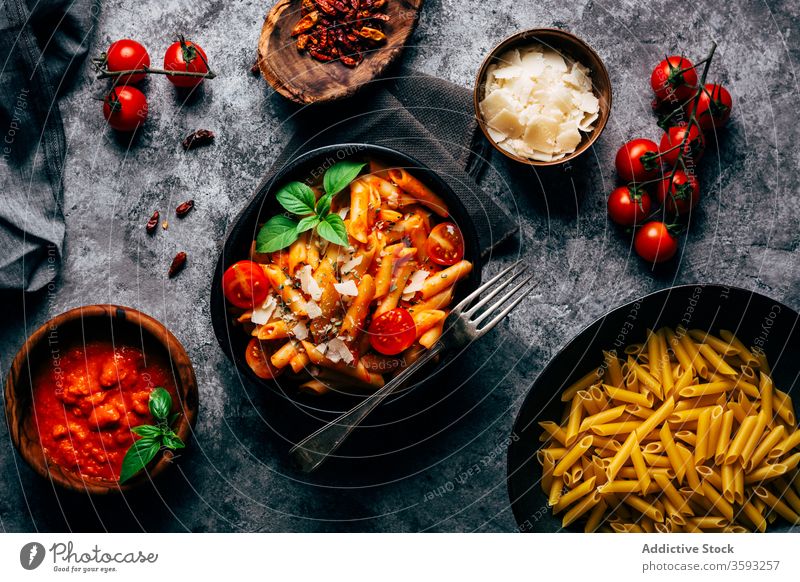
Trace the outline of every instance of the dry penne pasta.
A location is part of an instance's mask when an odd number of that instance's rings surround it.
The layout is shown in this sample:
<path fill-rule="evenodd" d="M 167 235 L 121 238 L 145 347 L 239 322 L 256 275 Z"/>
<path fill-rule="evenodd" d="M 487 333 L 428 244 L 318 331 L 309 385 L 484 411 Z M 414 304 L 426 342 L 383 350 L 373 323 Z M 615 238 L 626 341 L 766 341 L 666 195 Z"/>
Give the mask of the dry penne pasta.
<path fill-rule="evenodd" d="M 724 532 L 765 531 L 778 519 L 800 524 L 800 431 L 795 423 L 794 407 L 790 395 L 775 386 L 763 351 L 749 349 L 730 332 L 709 333 L 695 329 L 688 332 L 680 328 L 649 330 L 644 343 L 601 353 L 603 365 L 578 379 L 564 390 L 560 400 L 569 403 L 560 422 L 541 421 L 543 449 L 538 458 L 543 467 L 542 487 L 557 512 L 563 512 L 562 527 L 581 522 L 583 531 L 648 532 Z"/>

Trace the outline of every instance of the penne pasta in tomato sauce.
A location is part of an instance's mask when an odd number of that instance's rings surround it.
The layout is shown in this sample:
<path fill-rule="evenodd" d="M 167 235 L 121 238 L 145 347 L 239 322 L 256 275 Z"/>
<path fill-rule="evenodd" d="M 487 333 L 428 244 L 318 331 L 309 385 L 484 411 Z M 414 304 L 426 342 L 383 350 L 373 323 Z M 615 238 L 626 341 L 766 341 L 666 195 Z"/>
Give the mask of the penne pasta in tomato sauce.
<path fill-rule="evenodd" d="M 319 395 L 338 390 L 375 390 L 438 342 L 459 283 L 469 276 L 474 265 L 464 257 L 465 242 L 443 199 L 412 172 L 372 160 L 365 164 L 338 163 L 312 181 L 287 183 L 275 196 L 288 212 L 268 219 L 259 231 L 247 258 L 229 267 L 223 275 L 223 288 L 233 323 L 250 337 L 244 358 L 255 374 L 264 379 L 286 378 L 294 382 L 302 393 Z"/>

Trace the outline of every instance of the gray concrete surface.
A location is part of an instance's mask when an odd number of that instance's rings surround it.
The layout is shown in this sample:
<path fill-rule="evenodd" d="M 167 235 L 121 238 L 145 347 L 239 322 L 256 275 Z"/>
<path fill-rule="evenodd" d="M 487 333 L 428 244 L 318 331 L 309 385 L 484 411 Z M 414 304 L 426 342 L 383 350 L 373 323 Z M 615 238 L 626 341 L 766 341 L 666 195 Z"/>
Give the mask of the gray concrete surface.
<path fill-rule="evenodd" d="M 167 324 L 189 350 L 197 370 L 203 406 L 192 444 L 173 471 L 151 489 L 124 499 L 92 500 L 55 491 L 24 464 L 11 445 L 6 426 L 0 424 L 0 529 L 7 531 L 113 530 L 178 531 L 514 531 L 505 485 L 505 441 L 528 385 L 554 352 L 587 323 L 621 302 L 674 283 L 719 282 L 757 290 L 800 308 L 798 245 L 798 54 L 800 5 L 796 0 L 722 3 L 604 1 L 428 0 L 404 62 L 468 87 L 485 53 L 505 36 L 527 27 L 565 27 L 587 40 L 606 61 L 615 90 L 611 122 L 593 151 L 574 170 L 579 186 L 575 194 L 567 182 L 509 165 L 497 157 L 484 182 L 519 221 L 521 235 L 488 268 L 494 269 L 521 254 L 537 273 L 538 296 L 512 315 L 499 332 L 471 348 L 444 379 L 452 394 L 415 424 L 404 452 L 383 459 L 333 466 L 317 477 L 302 477 L 286 466 L 284 441 L 276 427 L 287 418 L 273 399 L 244 387 L 215 342 L 208 316 L 209 279 L 226 229 L 290 134 L 287 105 L 249 72 L 267 2 L 186 0 L 104 1 L 93 54 L 121 36 L 143 41 L 157 64 L 172 35 L 181 31 L 204 46 L 219 77 L 186 103 L 163 78 L 149 80 L 150 120 L 131 148 L 105 127 L 96 97 L 103 91 L 84 66 L 82 86 L 63 105 L 69 148 L 64 206 L 67 224 L 67 257 L 55 294 L 21 298 L 11 297 L 0 327 L 0 362 L 3 374 L 27 334 L 53 315 L 80 304 L 110 302 L 141 308 Z M 733 121 L 703 161 L 703 199 L 674 268 L 652 273 L 632 255 L 629 240 L 606 220 L 605 200 L 614 183 L 613 155 L 625 138 L 660 136 L 650 109 L 649 70 L 665 53 L 682 52 L 699 60 L 714 39 L 719 46 L 711 77 L 727 83 L 736 101 Z M 194 198 L 198 209 L 184 221 L 172 220 L 169 231 L 147 240 L 142 225 L 154 208 L 170 209 L 186 198 Z M 180 138 L 201 126 L 218 132 L 217 145 L 186 154 L 179 147 Z M 189 253 L 188 269 L 172 281 L 164 276 L 171 257 L 181 248 Z"/>

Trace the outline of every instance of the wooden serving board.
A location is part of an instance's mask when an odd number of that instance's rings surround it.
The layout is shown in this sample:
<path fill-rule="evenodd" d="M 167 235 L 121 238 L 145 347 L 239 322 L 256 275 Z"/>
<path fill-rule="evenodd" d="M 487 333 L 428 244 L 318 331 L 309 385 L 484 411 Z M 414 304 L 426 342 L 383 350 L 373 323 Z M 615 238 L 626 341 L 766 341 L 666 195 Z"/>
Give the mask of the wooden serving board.
<path fill-rule="evenodd" d="M 312 58 L 307 52 L 301 53 L 296 49 L 295 40 L 290 34 L 292 29 L 300 18 L 301 0 L 279 0 L 266 17 L 260 36 L 258 48 L 258 65 L 263 76 L 276 91 L 288 99 L 301 104 L 317 103 L 345 98 L 354 94 L 365 84 L 380 76 L 391 63 L 399 56 L 416 25 L 423 0 L 389 0 L 384 12 L 391 18 L 383 27 L 387 37 L 386 42 L 364 56 L 364 60 L 356 68 L 349 68 L 337 61 L 322 63 Z"/>

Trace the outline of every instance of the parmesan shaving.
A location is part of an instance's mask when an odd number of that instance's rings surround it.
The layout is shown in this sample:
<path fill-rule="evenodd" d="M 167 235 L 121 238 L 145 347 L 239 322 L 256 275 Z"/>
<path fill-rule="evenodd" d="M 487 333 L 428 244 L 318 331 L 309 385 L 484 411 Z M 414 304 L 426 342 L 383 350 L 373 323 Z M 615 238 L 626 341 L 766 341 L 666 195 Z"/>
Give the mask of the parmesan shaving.
<path fill-rule="evenodd" d="M 410 276 L 406 285 L 403 291 L 402 298 L 404 300 L 408 300 L 412 299 L 415 293 L 422 290 L 424 281 L 428 278 L 429 272 L 424 270 L 418 270 Z"/>
<path fill-rule="evenodd" d="M 300 321 L 290 330 L 297 340 L 303 340 L 307 338 L 309 334 L 308 333 L 308 328 L 304 322 Z"/>
<path fill-rule="evenodd" d="M 543 161 L 558 160 L 575 151 L 585 135 L 592 132 L 600 110 L 599 100 L 592 90 L 590 70 L 580 63 L 574 62 L 552 49 L 539 45 L 533 45 L 523 49 L 514 49 L 500 55 L 487 72 L 484 98 L 480 103 L 481 114 L 486 123 L 487 133 L 501 148 L 517 156 Z"/>
<path fill-rule="evenodd" d="M 254 310 L 250 318 L 251 322 L 259 325 L 263 325 L 269 322 L 277 306 L 277 301 L 273 295 L 269 295 L 266 299 L 262 307 Z"/>
<path fill-rule="evenodd" d="M 358 296 L 358 291 L 357 286 L 353 280 L 349 280 L 341 283 L 335 283 L 334 287 L 339 294 L 343 296 Z"/>
<path fill-rule="evenodd" d="M 358 256 L 349 260 L 342 265 L 341 270 L 342 274 L 347 274 L 354 270 L 357 266 L 361 264 L 363 259 L 363 255 L 358 255 Z"/>
<path fill-rule="evenodd" d="M 303 292 L 309 295 L 314 302 L 321 298 L 323 291 L 317 282 L 313 277 L 311 265 L 304 265 L 299 271 L 299 278 Z"/>
<path fill-rule="evenodd" d="M 305 310 L 311 320 L 321 316 L 323 313 L 321 309 L 316 302 L 312 300 L 305 303 Z"/>
<path fill-rule="evenodd" d="M 343 361 L 348 364 L 352 362 L 355 359 L 349 349 L 342 339 L 337 337 L 329 341 L 327 345 L 328 345 L 327 357 L 333 362 Z"/>

